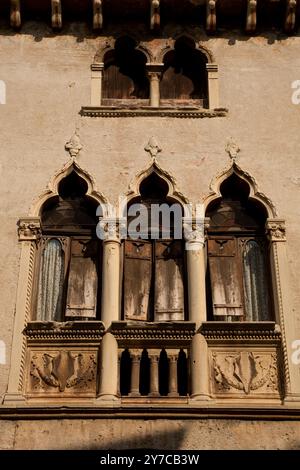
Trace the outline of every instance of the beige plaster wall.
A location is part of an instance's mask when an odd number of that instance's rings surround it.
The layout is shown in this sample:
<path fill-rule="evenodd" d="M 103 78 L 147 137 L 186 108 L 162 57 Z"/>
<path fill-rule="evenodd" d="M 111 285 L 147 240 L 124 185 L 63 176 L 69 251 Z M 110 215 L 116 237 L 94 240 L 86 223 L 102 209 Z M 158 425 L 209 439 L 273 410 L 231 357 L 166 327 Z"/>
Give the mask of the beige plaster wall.
<path fill-rule="evenodd" d="M 188 449 L 192 450 L 223 449 L 249 450 L 253 449 L 262 450 L 267 449 L 300 450 L 300 422 L 248 421 L 214 419 L 202 420 L 172 420 L 172 427 L 169 420 L 100 420 L 65 420 L 1 422 L 7 431 L 0 434 L 0 449 L 33 450 L 53 449 L 80 450 L 134 449 L 138 448 L 151 449 Z"/>

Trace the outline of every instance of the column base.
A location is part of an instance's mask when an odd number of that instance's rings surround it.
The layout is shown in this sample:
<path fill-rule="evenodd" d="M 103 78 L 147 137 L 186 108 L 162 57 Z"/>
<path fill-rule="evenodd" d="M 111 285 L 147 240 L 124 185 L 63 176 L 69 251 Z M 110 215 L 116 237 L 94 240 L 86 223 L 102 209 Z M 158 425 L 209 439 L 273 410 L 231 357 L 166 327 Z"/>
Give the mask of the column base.
<path fill-rule="evenodd" d="M 177 392 L 169 392 L 168 395 L 168 397 L 175 397 L 173 398 L 178 397 L 179 397 L 179 393 Z"/>
<path fill-rule="evenodd" d="M 131 392 L 127 395 L 130 397 L 140 397 L 141 396 L 140 392 Z"/>
<path fill-rule="evenodd" d="M 26 399 L 21 393 L 17 392 L 13 393 L 6 393 L 4 396 L 3 401 L 3 405 L 21 405 L 26 403 Z"/>
<path fill-rule="evenodd" d="M 300 405 L 300 393 L 296 393 L 298 394 L 287 394 L 283 401 L 284 404 L 292 404 L 299 403 Z"/>
<path fill-rule="evenodd" d="M 150 392 L 148 395 L 148 397 L 157 398 L 161 396 L 159 392 Z"/>
<path fill-rule="evenodd" d="M 115 395 L 109 394 L 102 393 L 104 394 L 101 394 L 97 397 L 96 402 L 115 402 L 120 401 L 120 397 L 119 397 Z"/>
<path fill-rule="evenodd" d="M 208 395 L 201 393 L 203 394 L 194 394 L 190 396 L 190 401 L 201 401 L 205 402 L 212 401 L 211 397 Z"/>

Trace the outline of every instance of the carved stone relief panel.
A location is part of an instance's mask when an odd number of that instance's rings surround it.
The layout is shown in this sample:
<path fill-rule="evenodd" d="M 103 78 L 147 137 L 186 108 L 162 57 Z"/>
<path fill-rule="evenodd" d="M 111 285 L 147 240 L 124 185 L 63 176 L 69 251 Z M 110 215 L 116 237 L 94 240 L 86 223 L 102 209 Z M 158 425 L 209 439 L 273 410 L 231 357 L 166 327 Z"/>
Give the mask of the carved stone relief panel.
<path fill-rule="evenodd" d="M 81 349 L 69 348 L 32 348 L 28 353 L 28 362 L 27 395 L 30 397 L 70 397 L 75 398 L 80 397 L 95 397 L 96 394 L 98 350 L 79 348 Z"/>
<path fill-rule="evenodd" d="M 211 381 L 213 394 L 218 397 L 235 398 L 239 397 L 244 399 L 259 398 L 280 398 L 280 381 L 277 352 L 275 348 L 252 348 L 237 349 L 239 348 L 215 348 L 211 349 L 210 359 L 211 365 Z"/>

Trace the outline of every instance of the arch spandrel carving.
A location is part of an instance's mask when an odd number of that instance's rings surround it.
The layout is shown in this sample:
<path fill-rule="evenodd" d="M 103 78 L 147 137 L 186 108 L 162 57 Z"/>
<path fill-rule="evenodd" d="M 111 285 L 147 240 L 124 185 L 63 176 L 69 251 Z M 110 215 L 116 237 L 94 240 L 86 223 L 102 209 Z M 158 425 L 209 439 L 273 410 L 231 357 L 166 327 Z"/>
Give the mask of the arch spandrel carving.
<path fill-rule="evenodd" d="M 90 173 L 79 165 L 78 162 L 71 158 L 59 171 L 57 171 L 51 179 L 47 186 L 46 190 L 38 197 L 32 205 L 29 212 L 29 217 L 39 217 L 41 213 L 42 208 L 46 201 L 54 197 L 58 196 L 58 191 L 59 183 L 73 171 L 74 171 L 85 181 L 87 185 L 87 189 L 86 196 L 101 206 L 107 203 L 107 198 L 100 192 L 96 189 L 96 185 L 94 179 Z"/>
<path fill-rule="evenodd" d="M 258 202 L 266 209 L 268 218 L 276 218 L 277 214 L 276 209 L 272 201 L 263 193 L 259 191 L 257 183 L 254 177 L 249 173 L 245 171 L 234 161 L 232 163 L 213 178 L 210 185 L 210 192 L 203 200 L 205 212 L 211 202 L 218 199 L 222 197 L 221 193 L 220 188 L 223 182 L 233 174 L 235 174 L 241 179 L 245 181 L 248 185 L 250 190 L 249 197 L 250 200 L 253 200 Z"/>
<path fill-rule="evenodd" d="M 93 63 L 103 63 L 105 56 L 109 51 L 114 51 L 117 40 L 127 36 L 134 40 L 136 44 L 135 50 L 142 52 L 146 56 L 147 62 L 154 62 L 154 57 L 152 52 L 148 46 L 138 38 L 138 36 L 130 31 L 124 31 L 123 34 L 118 36 L 109 38 L 103 43 L 99 47 L 94 57 Z"/>

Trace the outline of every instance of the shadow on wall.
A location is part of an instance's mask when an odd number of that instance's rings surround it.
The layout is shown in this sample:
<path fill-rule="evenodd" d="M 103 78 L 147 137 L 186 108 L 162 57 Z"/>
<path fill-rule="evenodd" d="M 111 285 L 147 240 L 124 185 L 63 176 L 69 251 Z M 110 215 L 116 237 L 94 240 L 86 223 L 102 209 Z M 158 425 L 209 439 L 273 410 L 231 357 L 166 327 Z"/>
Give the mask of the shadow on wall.
<path fill-rule="evenodd" d="M 153 432 L 143 432 L 143 421 L 141 424 L 137 426 L 132 434 L 127 437 L 121 436 L 117 439 L 110 439 L 106 438 L 102 441 L 100 436 L 98 436 L 100 441 L 99 443 L 92 443 L 82 447 L 83 450 L 109 450 L 142 449 L 175 450 L 182 449 L 182 444 L 185 434 L 184 429 L 166 430 L 156 430 L 153 426 Z"/>

